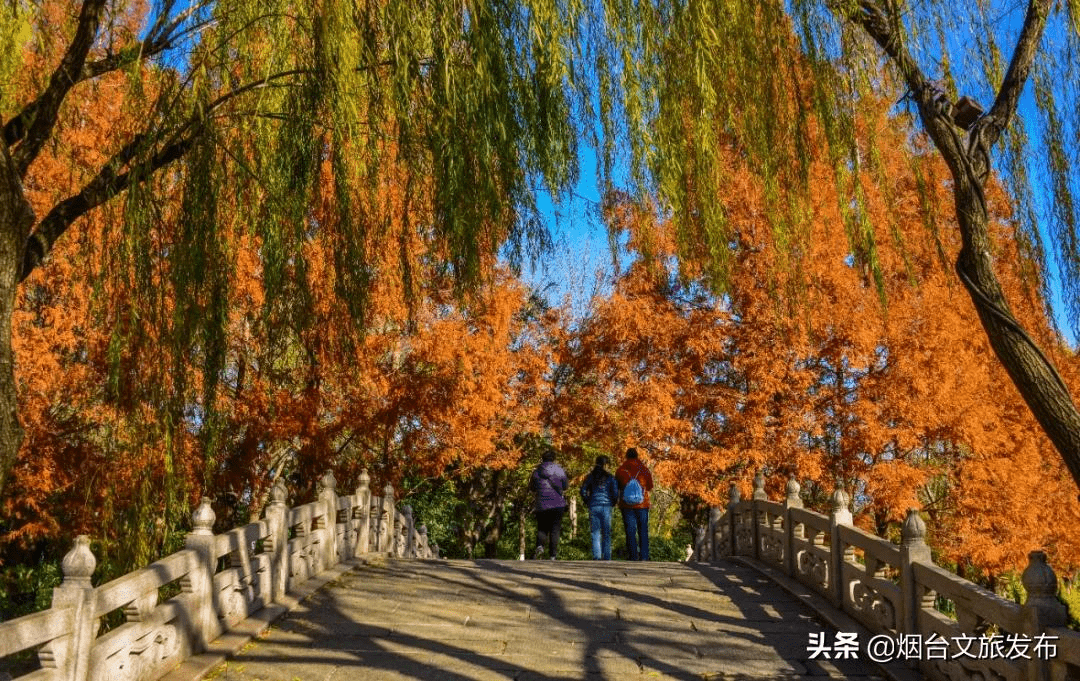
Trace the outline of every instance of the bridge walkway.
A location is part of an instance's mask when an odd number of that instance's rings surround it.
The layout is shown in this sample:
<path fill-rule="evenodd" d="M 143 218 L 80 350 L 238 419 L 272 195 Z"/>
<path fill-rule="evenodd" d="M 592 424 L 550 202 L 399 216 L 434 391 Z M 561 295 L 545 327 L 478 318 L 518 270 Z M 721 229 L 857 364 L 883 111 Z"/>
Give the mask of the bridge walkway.
<path fill-rule="evenodd" d="M 730 562 L 715 566 L 701 564 L 549 561 L 427 561 L 391 560 L 355 568 L 311 596 L 262 636 L 207 676 L 217 681 L 373 681 L 415 679 L 550 681 L 576 679 L 711 679 L 722 680 L 839 678 L 860 681 L 882 678 L 876 668 L 862 660 L 810 660 L 808 634 L 827 630 L 814 614 L 771 580 L 745 565 Z"/>

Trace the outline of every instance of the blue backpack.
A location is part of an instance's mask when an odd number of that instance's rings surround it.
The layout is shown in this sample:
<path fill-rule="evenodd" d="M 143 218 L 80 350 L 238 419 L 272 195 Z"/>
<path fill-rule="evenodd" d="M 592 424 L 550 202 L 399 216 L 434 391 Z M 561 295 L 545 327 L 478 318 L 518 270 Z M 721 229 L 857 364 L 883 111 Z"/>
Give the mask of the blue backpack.
<path fill-rule="evenodd" d="M 641 485 L 637 480 L 640 470 L 631 478 L 623 489 L 621 497 L 623 502 L 629 505 L 636 505 L 644 502 L 644 491 Z"/>

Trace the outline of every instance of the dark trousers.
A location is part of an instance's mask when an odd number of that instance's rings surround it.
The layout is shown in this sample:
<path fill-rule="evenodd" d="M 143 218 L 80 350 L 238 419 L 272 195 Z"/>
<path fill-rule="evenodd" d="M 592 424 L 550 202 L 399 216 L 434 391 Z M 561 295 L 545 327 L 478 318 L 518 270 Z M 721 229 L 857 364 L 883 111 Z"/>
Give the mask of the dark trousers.
<path fill-rule="evenodd" d="M 629 554 L 629 559 L 633 561 L 639 560 L 650 561 L 649 550 L 649 508 L 623 508 L 622 513 L 627 547 Z"/>
<path fill-rule="evenodd" d="M 549 556 L 553 558 L 557 556 L 561 522 L 565 508 L 555 508 L 536 512 L 537 524 L 537 548 L 538 552 L 543 548 L 548 548 Z"/>

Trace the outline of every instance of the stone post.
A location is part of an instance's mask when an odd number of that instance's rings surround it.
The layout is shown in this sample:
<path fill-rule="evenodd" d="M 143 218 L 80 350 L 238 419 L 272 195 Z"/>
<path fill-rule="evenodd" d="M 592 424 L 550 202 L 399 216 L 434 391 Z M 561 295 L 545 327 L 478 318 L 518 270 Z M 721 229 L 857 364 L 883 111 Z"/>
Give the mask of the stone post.
<path fill-rule="evenodd" d="M 378 550 L 394 556 L 396 538 L 395 525 L 396 517 L 394 493 L 394 488 L 388 482 L 383 491 L 383 495 L 381 501 L 382 506 L 381 513 L 383 521 L 386 523 L 385 528 L 380 534 L 380 538 Z"/>
<path fill-rule="evenodd" d="M 718 560 L 721 556 L 722 547 L 718 546 L 717 539 L 717 534 L 720 530 L 721 524 L 724 520 L 723 514 L 724 512 L 723 507 L 717 506 L 710 506 L 709 510 L 708 523 L 706 542 L 706 559 L 712 561 Z"/>
<path fill-rule="evenodd" d="M 830 551 L 829 574 L 833 605 L 842 610 L 844 597 L 844 564 L 847 558 L 848 551 L 840 537 L 840 528 L 844 526 L 852 527 L 853 519 L 850 509 L 850 496 L 839 486 L 834 492 L 831 498 L 830 531 Z"/>
<path fill-rule="evenodd" d="M 197 553 L 197 560 L 187 578 L 196 604 L 193 623 L 196 629 L 193 645 L 193 653 L 202 652 L 221 632 L 220 624 L 217 617 L 218 597 L 214 588 L 214 575 L 216 571 L 215 540 L 212 530 L 216 517 L 208 497 L 203 497 L 192 517 L 194 529 L 185 538 L 185 547 Z"/>
<path fill-rule="evenodd" d="M 401 507 L 401 512 L 405 537 L 405 544 L 401 553 L 406 558 L 416 558 L 416 545 L 414 537 L 414 521 L 411 506 L 406 504 Z"/>
<path fill-rule="evenodd" d="M 56 668 L 56 677 L 65 681 L 86 681 L 91 650 L 97 633 L 97 614 L 94 608 L 95 600 L 91 577 L 96 567 L 96 559 L 90 549 L 90 541 L 87 535 L 78 535 L 73 547 L 62 560 L 63 583 L 53 589 L 52 608 L 72 608 L 72 631 L 69 635 L 55 639 L 39 651 L 39 660 L 43 669 Z"/>
<path fill-rule="evenodd" d="M 736 484 L 732 483 L 729 488 L 729 502 L 727 506 L 727 510 L 729 529 L 729 547 L 731 556 L 737 555 L 738 548 L 737 533 L 738 522 L 737 515 L 737 507 L 741 500 L 741 494 Z"/>
<path fill-rule="evenodd" d="M 912 508 L 907 510 L 907 516 L 902 526 L 900 553 L 900 582 L 903 604 L 903 612 L 902 633 L 913 634 L 919 633 L 919 618 L 925 595 L 924 589 L 917 584 L 914 573 L 914 563 L 932 563 L 931 551 L 925 540 L 926 526 L 917 509 Z"/>
<path fill-rule="evenodd" d="M 356 490 L 357 506 L 354 510 L 360 523 L 358 531 L 357 546 L 357 554 L 367 553 L 370 549 L 370 503 L 371 499 L 370 482 L 370 476 L 365 468 L 360 474 L 358 486 Z"/>
<path fill-rule="evenodd" d="M 324 534 L 322 542 L 322 559 L 323 569 L 329 569 L 338 563 L 337 538 L 337 523 L 338 519 L 337 512 L 338 499 L 336 491 L 337 482 L 332 472 L 328 470 L 319 481 L 318 497 L 322 505 L 325 519 L 323 525 Z"/>
<path fill-rule="evenodd" d="M 795 576 L 797 572 L 797 559 L 794 540 L 804 538 L 804 528 L 802 524 L 794 521 L 790 510 L 804 508 L 800 495 L 801 487 L 793 475 L 786 483 L 786 497 L 784 503 L 784 544 L 784 556 L 785 570 L 789 576 Z"/>
<path fill-rule="evenodd" d="M 271 501 L 263 513 L 267 524 L 268 536 L 264 544 L 264 550 L 270 554 L 271 564 L 271 602 L 279 603 L 287 591 L 290 566 L 288 547 L 288 528 L 286 522 L 288 493 L 284 481 L 279 478 L 275 483 L 270 493 Z"/>
<path fill-rule="evenodd" d="M 431 557 L 430 555 L 428 531 L 427 526 L 422 524 L 418 527 L 419 545 L 418 558 L 426 559 Z"/>
<path fill-rule="evenodd" d="M 393 557 L 404 557 L 405 553 L 407 537 L 406 517 L 402 510 L 396 508 L 392 535 L 390 552 Z"/>
<path fill-rule="evenodd" d="M 1030 551 L 1029 562 L 1021 577 L 1022 583 L 1027 592 L 1027 598 L 1022 610 L 1022 620 L 1025 634 L 1033 639 L 1038 635 L 1047 633 L 1048 629 L 1054 627 L 1065 627 L 1067 620 L 1067 608 L 1057 598 L 1058 584 L 1056 575 L 1047 562 L 1047 555 L 1042 551 Z M 1032 659 L 1027 663 L 1027 681 L 1046 681 L 1051 678 L 1048 660 L 1040 659 L 1040 655 L 1032 655 Z"/>
<path fill-rule="evenodd" d="M 761 555 L 761 527 L 765 524 L 767 517 L 767 511 L 758 509 L 758 501 L 769 501 L 764 488 L 765 482 L 765 478 L 762 471 L 758 470 L 753 479 L 752 510 L 753 526 L 753 554 L 755 558 L 760 559 Z"/>
<path fill-rule="evenodd" d="M 578 515 L 578 511 L 577 504 L 578 498 L 576 494 L 571 493 L 571 494 L 568 504 L 568 511 L 570 527 L 570 540 L 574 540 L 576 537 L 576 531 Z"/>

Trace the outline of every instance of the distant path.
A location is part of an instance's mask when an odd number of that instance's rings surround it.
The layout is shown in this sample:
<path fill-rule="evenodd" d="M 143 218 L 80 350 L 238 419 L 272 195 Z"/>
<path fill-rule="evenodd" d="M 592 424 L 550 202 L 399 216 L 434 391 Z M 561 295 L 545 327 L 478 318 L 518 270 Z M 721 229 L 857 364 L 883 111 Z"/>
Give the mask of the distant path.
<path fill-rule="evenodd" d="M 731 680 L 816 678 L 877 679 L 875 670 L 863 661 L 809 661 L 808 633 L 822 631 L 823 625 L 776 584 L 747 567 L 732 563 L 719 567 L 666 563 L 514 561 L 394 561 L 386 566 L 362 566 L 320 590 L 255 643 L 207 677 L 219 681 L 369 681 L 419 679 L 539 681 L 561 679 L 716 679 Z"/>

